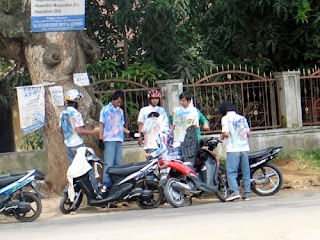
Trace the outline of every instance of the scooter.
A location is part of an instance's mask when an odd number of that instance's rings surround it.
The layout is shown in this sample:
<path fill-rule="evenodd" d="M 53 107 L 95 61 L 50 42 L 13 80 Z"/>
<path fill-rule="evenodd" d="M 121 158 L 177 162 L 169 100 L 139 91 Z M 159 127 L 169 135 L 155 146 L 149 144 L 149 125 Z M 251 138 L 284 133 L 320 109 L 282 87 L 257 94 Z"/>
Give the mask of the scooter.
<path fill-rule="evenodd" d="M 210 193 L 214 193 L 220 201 L 225 201 L 226 197 L 227 187 L 226 179 L 221 175 L 220 168 L 220 162 L 212 150 L 216 148 L 217 142 L 214 138 L 211 138 L 201 142 L 200 149 L 195 164 L 191 163 L 174 160 L 169 161 L 159 160 L 160 172 L 160 178 L 159 185 L 164 187 L 164 194 L 168 202 L 174 207 L 183 207 L 186 197 L 190 197 L 190 204 L 192 204 L 192 197 L 200 195 L 205 192 Z"/>
<path fill-rule="evenodd" d="M 124 201 L 129 202 L 136 202 L 142 209 L 149 209 L 158 207 L 163 201 L 163 192 L 156 181 L 147 180 L 147 176 L 151 174 L 157 174 L 158 168 L 158 160 L 155 159 L 147 162 L 141 162 L 111 167 L 107 171 L 110 176 L 112 183 L 108 190 L 101 199 L 96 197 L 90 181 L 88 173 L 74 179 L 73 180 L 74 195 L 75 197 L 73 203 L 68 196 L 68 187 L 65 188 L 63 192 L 63 196 L 60 203 L 60 209 L 63 214 L 68 214 L 77 210 L 81 203 L 84 195 L 86 194 L 88 206 L 109 207 L 113 204 Z M 99 165 L 103 164 L 99 157 L 96 156 L 93 151 L 86 151 L 85 156 L 89 163 L 99 163 Z"/>
<path fill-rule="evenodd" d="M 44 175 L 36 170 L 31 170 L 25 173 L 13 174 L 9 174 L 0 176 L 0 213 L 8 216 L 12 216 L 21 222 L 31 222 L 35 220 L 41 215 L 42 209 L 41 197 L 44 196 L 38 189 L 36 184 L 35 179 L 40 180 L 44 180 Z M 29 187 L 29 191 L 25 190 Z"/>

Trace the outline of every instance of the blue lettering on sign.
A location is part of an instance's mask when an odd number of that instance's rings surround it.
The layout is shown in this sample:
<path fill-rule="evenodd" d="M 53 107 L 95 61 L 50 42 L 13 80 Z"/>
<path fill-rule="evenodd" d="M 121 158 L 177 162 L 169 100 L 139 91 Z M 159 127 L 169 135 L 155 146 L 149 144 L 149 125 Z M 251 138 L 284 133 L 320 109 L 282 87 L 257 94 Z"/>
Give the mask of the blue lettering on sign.
<path fill-rule="evenodd" d="M 69 16 L 55 16 L 35 17 L 31 17 L 31 31 L 34 32 L 46 32 L 61 31 L 82 30 L 85 28 L 85 15 L 71 15 Z"/>

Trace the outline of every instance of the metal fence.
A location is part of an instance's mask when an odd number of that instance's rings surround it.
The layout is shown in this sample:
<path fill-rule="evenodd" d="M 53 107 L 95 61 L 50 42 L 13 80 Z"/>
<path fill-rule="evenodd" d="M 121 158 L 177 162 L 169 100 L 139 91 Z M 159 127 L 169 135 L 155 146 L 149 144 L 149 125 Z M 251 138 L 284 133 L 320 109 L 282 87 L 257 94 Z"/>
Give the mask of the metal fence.
<path fill-rule="evenodd" d="M 111 97 L 114 91 L 119 89 L 125 92 L 124 101 L 122 108 L 124 112 L 126 124 L 125 122 L 125 127 L 131 130 L 134 131 L 138 130 L 138 126 L 137 121 L 140 109 L 145 106 L 149 104 L 148 102 L 147 93 L 150 89 L 158 89 L 154 87 L 149 87 L 137 82 L 129 80 L 113 79 L 108 79 L 104 80 L 97 81 L 91 84 L 94 89 L 94 94 L 98 96 L 98 98 L 102 101 L 105 106 L 111 101 Z"/>
<path fill-rule="evenodd" d="M 300 76 L 301 99 L 302 118 L 303 124 L 304 126 L 313 125 L 320 125 L 320 70 L 316 70 L 312 73 L 311 74 L 311 70 L 307 71 L 307 76 L 305 70 L 302 71 L 302 76 Z"/>
<path fill-rule="evenodd" d="M 193 83 L 188 83 L 184 85 L 184 89 L 192 92 L 194 96 L 194 101 L 195 105 L 206 117 L 209 121 L 210 125 L 210 131 L 206 133 L 216 133 L 221 131 L 221 115 L 218 111 L 218 107 L 221 102 L 227 100 L 232 102 L 236 105 L 238 112 L 246 117 L 252 130 L 265 129 L 273 129 L 281 127 L 281 119 L 279 97 L 279 87 L 277 79 L 264 77 L 245 71 L 229 70 L 215 73 L 207 76 Z"/>

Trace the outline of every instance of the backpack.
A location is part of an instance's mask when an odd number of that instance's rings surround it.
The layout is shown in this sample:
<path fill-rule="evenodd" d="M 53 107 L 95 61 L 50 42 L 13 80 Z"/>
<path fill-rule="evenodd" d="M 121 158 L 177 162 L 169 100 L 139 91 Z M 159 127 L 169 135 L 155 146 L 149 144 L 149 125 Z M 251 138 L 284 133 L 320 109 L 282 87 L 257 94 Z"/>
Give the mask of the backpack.
<path fill-rule="evenodd" d="M 65 111 L 64 110 L 60 120 L 61 122 L 61 127 L 63 131 L 64 137 L 67 138 L 71 136 L 72 132 L 72 128 L 69 118 L 69 114 Z"/>

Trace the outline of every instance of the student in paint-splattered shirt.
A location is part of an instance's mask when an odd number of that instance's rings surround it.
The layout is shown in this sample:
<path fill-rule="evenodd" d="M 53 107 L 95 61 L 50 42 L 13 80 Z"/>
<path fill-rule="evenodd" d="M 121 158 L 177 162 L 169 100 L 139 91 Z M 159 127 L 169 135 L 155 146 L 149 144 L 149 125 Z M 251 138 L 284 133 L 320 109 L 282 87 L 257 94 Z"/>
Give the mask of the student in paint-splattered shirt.
<path fill-rule="evenodd" d="M 122 164 L 122 143 L 124 140 L 124 133 L 128 134 L 131 132 L 124 127 L 125 122 L 124 119 L 124 115 L 123 111 L 120 107 L 123 102 L 124 98 L 124 92 L 120 90 L 116 90 L 112 96 L 112 99 L 110 103 L 102 108 L 100 112 L 100 118 L 99 122 L 100 130 L 100 142 L 102 139 L 104 146 L 104 160 L 105 164 L 103 174 L 103 184 L 108 188 L 111 184 L 111 180 L 108 174 L 106 173 L 109 167 Z"/>

